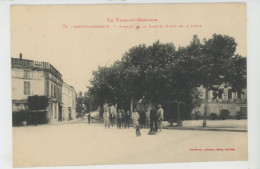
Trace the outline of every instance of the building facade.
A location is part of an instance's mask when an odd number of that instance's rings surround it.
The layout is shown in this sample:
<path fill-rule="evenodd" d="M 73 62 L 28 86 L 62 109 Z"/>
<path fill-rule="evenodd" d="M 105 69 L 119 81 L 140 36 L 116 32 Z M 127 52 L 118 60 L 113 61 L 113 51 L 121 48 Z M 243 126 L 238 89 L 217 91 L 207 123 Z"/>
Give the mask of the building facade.
<path fill-rule="evenodd" d="M 208 91 L 208 105 L 207 112 L 208 116 L 212 113 L 216 113 L 218 116 L 220 113 L 220 111 L 224 109 L 229 110 L 230 114 L 231 117 L 235 117 L 237 112 L 242 112 L 242 114 L 247 114 L 247 89 L 244 89 L 240 92 L 233 92 L 231 87 L 224 88 L 223 86 L 223 90 L 216 92 L 212 91 Z M 196 107 L 192 110 L 192 114 L 196 113 L 194 112 L 199 112 L 203 113 L 206 99 L 206 91 L 207 90 L 202 87 L 201 86 L 198 90 L 202 93 L 201 98 L 203 100 L 202 104 L 198 107 Z"/>
<path fill-rule="evenodd" d="M 63 114 L 62 109 L 63 105 L 62 98 L 62 91 L 63 83 L 62 74 L 53 66 L 47 62 L 38 62 L 36 61 L 23 59 L 20 53 L 20 58 L 12 58 L 11 62 L 12 90 L 12 108 L 13 112 L 18 112 L 22 110 L 28 110 L 28 97 L 36 95 L 41 96 L 47 96 L 49 101 L 48 107 L 46 109 L 46 118 L 48 119 L 48 123 L 58 122 L 63 120 L 62 115 Z"/>
<path fill-rule="evenodd" d="M 71 86 L 70 87 L 67 83 L 63 82 L 62 89 L 62 101 L 63 105 L 62 110 L 62 120 L 64 121 L 71 120 L 77 118 L 76 107 L 76 93 L 75 89 Z"/>

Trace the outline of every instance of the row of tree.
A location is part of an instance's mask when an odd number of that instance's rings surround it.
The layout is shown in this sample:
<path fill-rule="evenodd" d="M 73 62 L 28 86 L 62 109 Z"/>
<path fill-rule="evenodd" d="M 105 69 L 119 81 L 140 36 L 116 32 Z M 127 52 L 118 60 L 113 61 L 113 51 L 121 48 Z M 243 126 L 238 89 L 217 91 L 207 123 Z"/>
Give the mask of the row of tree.
<path fill-rule="evenodd" d="M 122 59 L 113 63 L 113 65 L 109 66 L 98 67 L 98 70 L 93 71 L 93 78 L 89 87 L 88 95 L 96 105 L 102 105 L 108 103 L 113 105 L 117 104 L 119 108 L 127 109 L 132 111 L 132 105 L 133 101 L 137 101 L 142 98 L 148 99 L 152 103 L 161 103 L 168 100 L 180 103 L 184 103 L 186 107 L 190 110 L 201 103 L 200 96 L 201 93 L 196 89 L 202 85 L 206 90 L 206 100 L 208 100 L 208 91 L 213 90 L 217 92 L 224 83 L 224 87 L 231 86 L 233 90 L 239 92 L 246 87 L 246 58 L 235 53 L 237 45 L 234 38 L 226 35 L 214 34 L 210 39 L 204 39 L 202 43 L 196 34 L 188 46 L 176 48 L 173 43 L 161 43 L 157 41 L 150 46 L 144 44 L 133 47 L 123 55 Z M 207 118 L 207 101 L 205 104 L 204 117 Z M 203 126 L 206 126 L 206 120 L 204 120 Z"/>

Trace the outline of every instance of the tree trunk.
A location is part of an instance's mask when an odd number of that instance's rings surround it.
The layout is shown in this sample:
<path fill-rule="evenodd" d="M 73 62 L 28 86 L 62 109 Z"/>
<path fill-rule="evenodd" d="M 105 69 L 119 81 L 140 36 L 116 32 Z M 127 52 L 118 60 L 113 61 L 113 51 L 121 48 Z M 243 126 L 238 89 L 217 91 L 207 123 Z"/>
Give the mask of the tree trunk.
<path fill-rule="evenodd" d="M 206 127 L 207 114 L 208 100 L 208 93 L 209 89 L 207 87 L 205 92 L 206 96 L 205 94 L 206 98 L 205 96 L 204 110 L 203 124 L 203 127 Z"/>
<path fill-rule="evenodd" d="M 180 120 L 180 116 L 179 103 L 177 99 L 177 107 L 178 119 L 178 123 Z"/>
<path fill-rule="evenodd" d="M 34 125 L 37 126 L 38 122 L 38 118 L 37 115 L 38 117 L 37 110 L 35 110 L 34 115 Z"/>
<path fill-rule="evenodd" d="M 131 96 L 130 105 L 130 112 L 132 115 L 133 111 L 133 98 Z"/>
<path fill-rule="evenodd" d="M 177 110 L 178 116 L 177 127 L 183 127 L 182 122 L 180 116 L 180 103 L 177 99 Z"/>
<path fill-rule="evenodd" d="M 149 113 L 152 108 L 152 102 L 150 98 L 149 101 L 148 109 Z"/>
<path fill-rule="evenodd" d="M 102 118 L 103 117 L 104 109 L 103 104 L 98 107 L 100 107 L 99 112 L 99 117 Z"/>

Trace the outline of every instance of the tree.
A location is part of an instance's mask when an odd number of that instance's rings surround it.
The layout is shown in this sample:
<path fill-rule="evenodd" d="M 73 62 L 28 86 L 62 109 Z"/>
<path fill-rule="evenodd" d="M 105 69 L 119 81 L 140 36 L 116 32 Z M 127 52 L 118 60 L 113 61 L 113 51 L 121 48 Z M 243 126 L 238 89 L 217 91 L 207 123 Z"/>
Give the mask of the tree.
<path fill-rule="evenodd" d="M 29 96 L 28 99 L 28 106 L 29 110 L 33 110 L 36 111 L 40 110 L 44 110 L 46 109 L 48 105 L 48 101 L 49 101 L 47 96 L 41 96 L 35 95 L 33 96 Z"/>
<path fill-rule="evenodd" d="M 90 92 L 86 92 L 84 95 L 83 99 L 82 97 L 83 101 L 83 104 L 86 105 L 86 112 L 88 113 L 92 111 L 97 110 L 97 106 L 94 101 L 93 98 L 92 96 L 91 98 L 91 93 Z"/>
<path fill-rule="evenodd" d="M 199 108 L 203 102 L 203 100 L 201 98 L 202 93 L 197 89 L 194 89 L 192 93 L 192 104 L 191 102 L 192 108 L 198 107 Z"/>
<path fill-rule="evenodd" d="M 37 116 L 41 116 L 37 113 L 39 110 L 45 110 L 47 108 L 49 100 L 47 96 L 41 96 L 36 95 L 32 96 L 29 96 L 28 99 L 28 106 L 29 110 L 36 111 L 33 114 L 34 124 L 37 125 L 38 120 L 36 120 L 40 118 Z M 45 113 L 45 117 L 46 119 L 46 115 Z"/>
<path fill-rule="evenodd" d="M 126 79 L 130 87 L 128 91 L 132 93 L 131 95 L 137 99 L 144 97 L 152 102 L 161 102 L 164 98 L 164 97 L 167 92 L 165 89 L 168 79 L 166 75 L 167 67 L 168 64 L 171 64 L 174 59 L 175 48 L 173 44 L 169 43 L 163 44 L 157 41 L 153 45 L 146 47 L 145 45 L 141 45 L 131 48 L 124 56 L 122 61 L 124 65 L 126 75 L 131 78 Z"/>
<path fill-rule="evenodd" d="M 90 81 L 91 87 L 88 87 L 90 92 L 91 92 L 94 97 L 95 102 L 99 105 L 101 106 L 102 105 L 107 101 L 110 101 L 111 97 L 110 96 L 112 92 L 112 88 L 109 83 L 109 74 L 110 72 L 108 67 L 99 67 L 98 70 L 93 72 L 93 76 L 94 76 L 92 80 Z"/>
<path fill-rule="evenodd" d="M 78 112 L 78 116 L 81 116 L 79 117 L 83 116 L 84 113 L 86 109 L 85 107 L 87 106 L 83 103 L 83 94 L 81 90 L 79 93 L 79 96 L 77 97 L 76 106 L 76 112 Z"/>
<path fill-rule="evenodd" d="M 192 40 L 188 46 L 184 47 L 179 47 L 179 48 L 175 55 L 174 60 L 171 64 L 168 64 L 167 73 L 168 73 L 167 77 L 169 81 L 167 86 L 170 96 L 171 97 L 167 99 L 175 100 L 177 104 L 177 108 L 178 120 L 180 123 L 181 117 L 179 105 L 181 104 L 185 104 L 186 110 L 185 116 L 189 116 L 191 111 L 193 107 L 200 103 L 199 96 L 200 94 L 196 88 L 199 86 L 199 79 L 197 78 L 199 74 L 198 71 L 198 64 L 199 58 L 201 54 L 201 49 L 202 45 L 196 34 L 194 35 Z"/>
<path fill-rule="evenodd" d="M 230 69 L 228 69 L 228 72 L 226 76 L 225 77 L 225 81 L 227 82 L 227 86 L 231 86 L 234 92 L 241 92 L 243 91 L 241 90 L 247 86 L 247 72 L 246 61 L 246 57 L 242 57 L 242 56 L 238 54 L 231 58 L 229 63 Z"/>
<path fill-rule="evenodd" d="M 205 38 L 202 48 L 200 57 L 198 57 L 198 61 L 200 61 L 199 71 L 200 75 L 198 79 L 206 90 L 205 93 L 206 95 L 205 100 L 206 98 L 204 109 L 203 127 L 206 127 L 207 111 L 208 98 L 208 94 L 209 90 L 213 90 L 219 88 L 221 84 L 226 84 L 231 81 L 230 80 L 230 79 L 226 77 L 230 75 L 230 71 L 233 67 L 229 64 L 232 57 L 233 57 L 236 50 L 237 42 L 236 44 L 235 39 L 229 36 L 225 35 L 220 35 L 214 34 L 213 37 L 207 40 Z"/>
<path fill-rule="evenodd" d="M 123 74 L 124 69 L 122 67 L 122 62 L 117 60 L 114 64 L 109 67 L 99 67 L 98 70 L 93 72 L 93 78 L 90 82 L 92 86 L 88 86 L 89 90 L 89 96 L 94 98 L 93 99 L 93 103 L 94 102 L 101 108 L 101 112 L 99 113 L 102 113 L 102 108 L 105 103 L 112 105 L 118 104 L 119 107 L 125 107 L 125 103 L 127 99 L 127 95 L 126 94 L 125 89 L 128 84 L 124 83 L 123 80 L 124 77 Z"/>
<path fill-rule="evenodd" d="M 101 106 L 105 103 L 113 104 L 117 104 L 120 108 L 132 110 L 133 104 L 133 100 L 138 100 L 145 97 L 151 103 L 161 103 L 168 100 L 175 100 L 177 104 L 184 103 L 189 115 L 192 108 L 201 104 L 200 93 L 196 88 L 202 85 L 206 90 L 206 97 L 203 126 L 206 126 L 208 91 L 213 89 L 216 94 L 221 91 L 220 86 L 224 84 L 232 86 L 236 91 L 240 91 L 246 86 L 246 59 L 238 55 L 234 55 L 237 45 L 234 38 L 224 35 L 220 35 L 214 34 L 212 38 L 204 40 L 203 45 L 200 41 L 197 35 L 194 35 L 192 40 L 188 46 L 184 47 L 180 47 L 177 51 L 172 43 L 168 43 L 164 44 L 157 41 L 150 46 L 142 45 L 135 46 L 130 49 L 123 56 L 121 61 L 116 61 L 111 67 L 99 67 L 93 74 L 93 78 L 90 82 L 89 92 L 90 96 L 94 98 L 94 102 Z M 180 112 L 178 111 L 179 119 L 180 121 Z"/>

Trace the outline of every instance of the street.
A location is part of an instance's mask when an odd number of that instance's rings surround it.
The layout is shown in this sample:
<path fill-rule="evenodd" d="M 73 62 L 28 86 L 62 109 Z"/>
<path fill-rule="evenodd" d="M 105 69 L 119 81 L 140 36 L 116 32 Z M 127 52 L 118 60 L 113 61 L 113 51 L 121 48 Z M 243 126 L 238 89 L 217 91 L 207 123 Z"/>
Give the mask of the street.
<path fill-rule="evenodd" d="M 132 164 L 155 163 L 187 162 L 218 161 L 240 161 L 247 160 L 248 153 L 247 150 L 247 132 L 195 131 L 197 130 L 164 130 L 156 135 L 147 135 L 149 129 L 141 129 L 142 137 L 136 137 L 135 133 L 135 129 L 117 129 L 115 125 L 112 129 L 106 129 L 102 123 L 87 124 L 87 119 L 69 124 L 46 125 L 13 127 L 13 158 L 14 166 L 24 167 L 33 166 L 60 166 L 83 165 L 110 164 Z"/>

